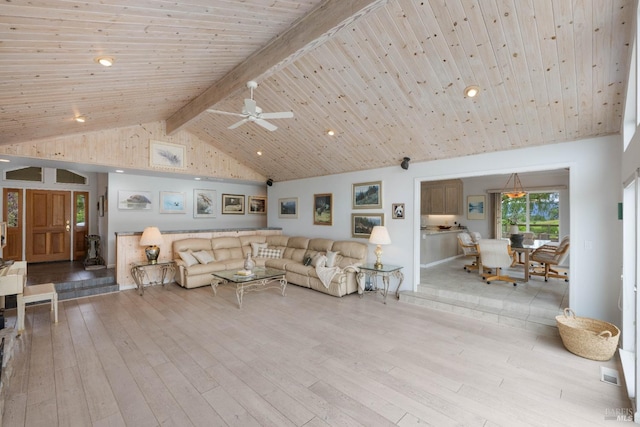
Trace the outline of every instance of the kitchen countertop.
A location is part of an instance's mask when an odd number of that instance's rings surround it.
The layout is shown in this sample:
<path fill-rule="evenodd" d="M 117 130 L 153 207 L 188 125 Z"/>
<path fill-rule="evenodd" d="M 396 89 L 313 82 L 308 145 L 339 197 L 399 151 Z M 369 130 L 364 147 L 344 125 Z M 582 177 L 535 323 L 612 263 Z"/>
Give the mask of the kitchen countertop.
<path fill-rule="evenodd" d="M 421 232 L 427 235 L 432 235 L 448 233 L 458 233 L 466 231 L 466 229 L 457 227 L 453 227 L 449 229 L 441 229 L 430 227 L 421 227 Z"/>

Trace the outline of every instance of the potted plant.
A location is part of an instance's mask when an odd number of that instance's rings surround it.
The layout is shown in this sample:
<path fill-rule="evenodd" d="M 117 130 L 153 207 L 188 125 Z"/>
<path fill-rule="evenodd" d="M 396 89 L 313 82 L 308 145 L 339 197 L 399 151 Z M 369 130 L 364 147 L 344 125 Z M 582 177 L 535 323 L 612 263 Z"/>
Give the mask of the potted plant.
<path fill-rule="evenodd" d="M 509 231 L 511 244 L 512 247 L 522 247 L 524 235 L 520 233 L 517 223 L 517 218 L 512 216 L 509 220 L 510 227 Z"/>

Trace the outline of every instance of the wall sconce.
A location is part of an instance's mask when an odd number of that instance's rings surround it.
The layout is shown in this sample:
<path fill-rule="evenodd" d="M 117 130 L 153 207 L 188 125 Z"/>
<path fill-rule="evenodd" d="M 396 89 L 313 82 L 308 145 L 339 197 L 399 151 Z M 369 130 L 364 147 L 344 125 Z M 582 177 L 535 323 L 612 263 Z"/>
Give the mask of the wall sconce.
<path fill-rule="evenodd" d="M 377 269 L 382 269 L 383 266 L 381 260 L 382 250 L 381 245 L 386 245 L 391 244 L 390 237 L 388 231 L 385 226 L 374 226 L 370 235 L 369 242 L 377 245 L 377 246 L 374 252 L 376 256 L 376 262 L 373 267 Z"/>
<path fill-rule="evenodd" d="M 411 159 L 408 157 L 404 157 L 403 160 L 400 165 L 402 169 L 407 170 L 408 170 L 409 166 L 409 163 Z"/>
<path fill-rule="evenodd" d="M 140 241 L 140 246 L 146 246 L 145 253 L 149 264 L 156 264 L 160 251 L 159 245 L 163 243 L 163 239 L 161 233 L 157 227 L 146 227 L 143 232 Z"/>

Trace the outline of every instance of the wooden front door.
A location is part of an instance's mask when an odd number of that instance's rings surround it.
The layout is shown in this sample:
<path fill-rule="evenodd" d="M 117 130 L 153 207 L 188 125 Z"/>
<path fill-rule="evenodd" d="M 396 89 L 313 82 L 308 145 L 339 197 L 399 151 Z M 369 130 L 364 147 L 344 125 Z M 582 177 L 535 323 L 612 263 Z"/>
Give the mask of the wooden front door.
<path fill-rule="evenodd" d="M 26 261 L 31 262 L 41 262 L 71 260 L 70 244 L 71 226 L 71 193 L 66 191 L 32 190 L 27 189 L 26 194 Z"/>
<path fill-rule="evenodd" d="M 12 260 L 17 261 L 22 260 L 23 224 L 23 189 L 3 188 L 3 216 L 4 220 L 7 224 L 7 228 L 6 245 L 3 249 L 3 253 L 2 258 L 6 260 Z"/>

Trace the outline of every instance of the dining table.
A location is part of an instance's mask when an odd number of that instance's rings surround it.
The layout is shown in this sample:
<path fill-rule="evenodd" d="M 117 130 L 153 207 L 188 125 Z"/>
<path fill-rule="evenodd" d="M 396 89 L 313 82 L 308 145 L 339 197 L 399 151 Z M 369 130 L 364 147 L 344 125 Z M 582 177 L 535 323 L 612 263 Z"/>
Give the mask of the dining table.
<path fill-rule="evenodd" d="M 550 242 L 550 240 L 534 240 L 532 244 L 523 244 L 521 247 L 511 246 L 511 249 L 517 253 L 518 257 L 516 261 L 517 264 L 523 265 L 524 271 L 524 282 L 528 282 L 530 274 L 530 254 L 536 249 Z M 521 260 L 521 255 L 523 255 L 524 260 Z"/>

